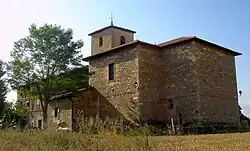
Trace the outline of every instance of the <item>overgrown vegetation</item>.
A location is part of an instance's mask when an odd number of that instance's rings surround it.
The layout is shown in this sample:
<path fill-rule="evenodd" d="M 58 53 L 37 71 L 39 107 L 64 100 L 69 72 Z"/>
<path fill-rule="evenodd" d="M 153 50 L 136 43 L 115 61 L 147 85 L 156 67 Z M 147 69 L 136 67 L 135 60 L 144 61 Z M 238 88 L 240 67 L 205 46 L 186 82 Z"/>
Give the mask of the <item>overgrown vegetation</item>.
<path fill-rule="evenodd" d="M 250 150 L 250 133 L 219 134 L 209 135 L 197 135 L 175 136 L 151 136 L 147 137 L 143 136 L 129 136 L 117 135 L 108 133 L 104 133 L 93 135 L 94 134 L 76 133 L 78 134 L 70 133 L 38 132 L 31 132 L 23 133 L 12 131 L 6 132 L 0 131 L 0 141 L 1 143 L 0 150 L 6 151 L 5 150 L 19 151 L 23 150 L 28 151 L 37 151 L 41 150 L 60 151 L 73 151 L 77 150 L 100 151 L 164 151 L 208 151 L 226 151 L 230 150 L 237 151 Z"/>

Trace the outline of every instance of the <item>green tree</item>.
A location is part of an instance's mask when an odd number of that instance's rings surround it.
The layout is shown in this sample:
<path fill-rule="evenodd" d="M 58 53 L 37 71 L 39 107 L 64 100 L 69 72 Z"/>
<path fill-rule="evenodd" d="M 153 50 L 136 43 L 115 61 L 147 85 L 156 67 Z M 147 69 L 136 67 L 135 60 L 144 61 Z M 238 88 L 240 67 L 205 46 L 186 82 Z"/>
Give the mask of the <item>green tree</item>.
<path fill-rule="evenodd" d="M 4 109 L 5 99 L 6 99 L 7 89 L 6 82 L 3 78 L 3 77 L 5 74 L 4 68 L 4 64 L 0 59 L 0 118 L 1 116 L 1 115 Z"/>
<path fill-rule="evenodd" d="M 83 42 L 81 40 L 73 41 L 73 32 L 71 28 L 66 30 L 57 25 L 50 25 L 46 24 L 40 27 L 35 26 L 37 25 L 32 24 L 29 29 L 29 35 L 26 37 L 14 43 L 14 48 L 11 54 L 12 59 L 9 63 L 8 71 L 10 78 L 10 83 L 13 89 L 18 88 L 20 92 L 21 90 L 25 90 L 29 96 L 36 97 L 40 100 L 43 113 L 43 123 L 45 130 L 47 127 L 47 115 L 48 103 L 51 97 L 54 93 L 64 89 L 73 91 L 81 86 L 87 86 L 88 70 L 80 70 L 88 67 L 82 65 L 82 57 L 80 49 L 83 45 Z M 77 75 L 71 74 L 73 72 L 79 73 Z"/>
<path fill-rule="evenodd" d="M 2 117 L 0 118 L 1 122 L 1 123 L 5 128 L 19 124 L 20 124 L 20 128 L 21 126 L 22 130 L 28 121 L 28 113 L 27 109 L 25 105 L 20 102 L 22 101 L 16 101 L 15 103 L 6 101 L 4 104 L 4 109 L 2 113 Z"/>
<path fill-rule="evenodd" d="M 6 128 L 14 124 L 15 122 L 15 113 L 14 104 L 11 102 L 4 102 L 4 107 L 1 118 L 0 118 L 2 126 Z"/>

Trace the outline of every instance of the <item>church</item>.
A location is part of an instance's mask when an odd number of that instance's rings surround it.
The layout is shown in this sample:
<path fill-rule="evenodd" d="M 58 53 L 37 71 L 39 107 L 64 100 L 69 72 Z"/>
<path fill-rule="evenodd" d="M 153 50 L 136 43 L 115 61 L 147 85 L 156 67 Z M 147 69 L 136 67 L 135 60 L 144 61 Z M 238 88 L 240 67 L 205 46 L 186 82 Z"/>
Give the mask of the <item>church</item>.
<path fill-rule="evenodd" d="M 82 60 L 89 63 L 89 70 L 92 74 L 88 82 L 93 89 L 89 91 L 82 90 L 84 94 L 77 102 L 73 102 L 69 97 L 68 93 L 62 94 L 52 97 L 48 107 L 48 128 L 57 127 L 58 121 L 62 121 L 72 129 L 79 127 L 79 119 L 87 117 L 94 119 L 97 117 L 103 120 L 112 119 L 118 119 L 129 124 L 138 124 L 144 122 L 153 123 L 157 122 L 172 123 L 175 125 L 185 127 L 214 127 L 222 124 L 232 127 L 237 127 L 240 121 L 239 116 L 236 74 L 235 57 L 241 55 L 241 53 L 197 37 L 195 36 L 181 37 L 158 44 L 153 44 L 139 40 L 134 40 L 135 31 L 111 24 L 111 25 L 95 31 L 89 34 L 91 37 L 91 55 Z M 41 106 L 38 102 L 32 101 L 31 107 L 29 124 L 43 130 Z"/>
<path fill-rule="evenodd" d="M 91 55 L 83 59 L 88 62 L 90 70 L 93 74 L 89 80 L 89 84 L 96 89 L 103 99 L 110 103 L 112 107 L 127 120 L 134 123 L 145 122 L 164 121 L 169 123 L 172 118 L 175 124 L 185 126 L 214 126 L 220 124 L 231 126 L 237 126 L 239 123 L 239 114 L 237 88 L 235 58 L 242 54 L 233 50 L 194 36 L 185 37 L 181 37 L 158 44 L 153 44 L 134 39 L 135 31 L 110 24 L 111 25 L 95 31 L 89 34 L 91 37 Z"/>

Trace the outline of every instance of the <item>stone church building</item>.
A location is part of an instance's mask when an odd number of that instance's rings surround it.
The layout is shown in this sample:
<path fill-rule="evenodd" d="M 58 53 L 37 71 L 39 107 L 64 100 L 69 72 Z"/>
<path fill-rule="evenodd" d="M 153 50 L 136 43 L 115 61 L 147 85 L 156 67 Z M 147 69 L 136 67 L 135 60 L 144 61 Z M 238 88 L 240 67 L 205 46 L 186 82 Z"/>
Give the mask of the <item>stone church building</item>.
<path fill-rule="evenodd" d="M 94 89 L 87 97 L 83 97 L 76 103 L 70 102 L 67 96 L 54 98 L 49 105 L 49 125 L 55 125 L 56 121 L 56 116 L 67 122 L 72 128 L 76 120 L 76 114 L 77 110 L 83 110 L 85 116 L 90 116 L 94 117 L 98 114 L 99 118 L 118 118 L 122 117 L 124 121 L 132 123 L 145 122 L 153 122 L 157 121 L 168 122 L 173 119 L 175 124 L 190 126 L 190 125 L 207 126 L 218 124 L 225 124 L 236 127 L 239 123 L 239 114 L 237 88 L 235 60 L 235 56 L 242 55 L 240 53 L 194 36 L 178 38 L 158 44 L 153 44 L 134 39 L 135 31 L 112 25 L 111 25 L 88 34 L 91 36 L 91 55 L 83 59 L 89 63 L 89 70 L 93 73 L 89 79 L 89 83 Z M 33 117 L 36 124 L 39 120 Z M 54 107 L 56 102 L 59 107 Z M 56 112 L 60 109 L 60 113 Z M 61 100 L 68 100 L 66 102 Z"/>
<path fill-rule="evenodd" d="M 138 40 L 134 40 L 135 31 L 111 25 L 89 34 L 91 37 L 91 56 L 85 58 L 84 61 L 88 61 L 90 66 L 90 72 L 95 73 L 91 77 L 89 83 L 95 88 L 125 117 L 131 121 L 169 121 L 172 117 L 176 123 L 183 124 L 195 124 L 207 125 L 221 123 L 225 123 L 231 125 L 237 125 L 239 122 L 239 116 L 236 75 L 235 57 L 241 54 L 225 47 L 212 43 L 194 36 L 186 37 L 182 37 L 158 44 L 152 44 Z"/>

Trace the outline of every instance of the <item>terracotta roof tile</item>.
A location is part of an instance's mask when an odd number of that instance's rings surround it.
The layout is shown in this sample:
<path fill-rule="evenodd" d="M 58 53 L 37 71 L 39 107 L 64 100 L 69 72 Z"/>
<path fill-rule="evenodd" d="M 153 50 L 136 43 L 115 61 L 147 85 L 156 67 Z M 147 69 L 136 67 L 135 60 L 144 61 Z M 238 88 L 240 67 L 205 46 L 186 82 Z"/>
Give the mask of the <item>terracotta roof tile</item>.
<path fill-rule="evenodd" d="M 195 36 L 191 36 L 187 37 L 181 37 L 171 40 L 158 44 L 158 46 L 162 47 L 177 43 L 189 40 L 196 38 Z"/>
<path fill-rule="evenodd" d="M 137 33 L 135 31 L 128 29 L 116 26 L 112 25 L 108 26 L 107 26 L 98 30 L 95 31 L 87 35 L 89 35 L 90 36 L 96 33 L 98 33 L 103 31 L 109 28 L 112 28 L 121 30 L 133 33 Z"/>
<path fill-rule="evenodd" d="M 156 45 L 149 43 L 138 40 L 133 41 L 113 48 L 91 56 L 89 56 L 83 59 L 83 61 L 88 61 L 93 58 L 97 56 L 99 56 L 108 52 L 111 52 L 118 49 L 135 44 L 139 43 L 148 45 L 161 48 L 162 47 L 164 47 L 176 44 L 183 42 L 185 42 L 191 40 L 198 40 L 202 42 L 204 42 L 208 44 L 212 45 L 216 47 L 218 47 L 222 49 L 235 55 L 235 56 L 240 55 L 242 54 L 240 53 L 227 48 L 205 40 L 199 38 L 195 36 L 189 36 L 187 37 L 181 37 L 171 40 L 161 43 L 157 45 Z"/>

